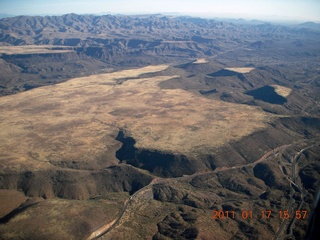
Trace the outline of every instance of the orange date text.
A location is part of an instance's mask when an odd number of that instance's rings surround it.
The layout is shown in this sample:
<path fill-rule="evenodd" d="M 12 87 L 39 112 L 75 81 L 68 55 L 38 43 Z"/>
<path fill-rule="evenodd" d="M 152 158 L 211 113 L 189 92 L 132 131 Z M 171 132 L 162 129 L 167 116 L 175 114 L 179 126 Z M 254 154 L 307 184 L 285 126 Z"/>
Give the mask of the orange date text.
<path fill-rule="evenodd" d="M 263 219 L 278 218 L 284 220 L 296 218 L 294 219 L 302 219 L 302 220 L 307 218 L 307 210 L 298 210 L 291 212 L 288 211 L 290 210 L 282 210 L 274 211 L 266 209 L 267 210 L 262 210 L 259 212 L 255 212 L 252 210 L 242 210 L 241 212 L 220 210 L 213 210 L 212 213 L 212 219 L 216 220 L 231 219 L 240 218 L 244 220 L 249 219 Z"/>

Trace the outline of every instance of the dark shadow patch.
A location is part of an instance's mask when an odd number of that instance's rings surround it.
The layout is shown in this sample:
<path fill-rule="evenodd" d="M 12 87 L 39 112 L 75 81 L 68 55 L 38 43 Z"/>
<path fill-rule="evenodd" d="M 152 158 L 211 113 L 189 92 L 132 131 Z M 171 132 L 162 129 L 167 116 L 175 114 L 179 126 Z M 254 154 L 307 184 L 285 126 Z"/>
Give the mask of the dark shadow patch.
<path fill-rule="evenodd" d="M 202 90 L 198 91 L 200 92 L 200 94 L 204 95 L 208 95 L 216 93 L 218 93 L 218 90 L 216 89 L 212 89 L 210 90 Z"/>
<path fill-rule="evenodd" d="M 237 72 L 224 69 L 221 70 L 210 74 L 208 74 L 208 76 L 215 77 L 221 77 L 232 76 L 236 76 L 240 73 L 237 73 Z"/>
<path fill-rule="evenodd" d="M 155 150 L 141 149 L 136 148 L 134 145 L 137 142 L 131 137 L 126 137 L 123 131 L 119 131 L 119 135 L 115 139 L 123 143 L 122 147 L 116 152 L 116 158 L 123 162 L 124 162 L 138 168 L 145 169 L 158 176 L 165 177 L 179 177 L 186 174 L 192 174 L 197 171 L 197 167 L 194 161 L 188 159 L 185 155 L 179 154 L 168 153 Z"/>
<path fill-rule="evenodd" d="M 269 86 L 265 86 L 261 88 L 260 88 L 244 93 L 251 96 L 255 98 L 254 99 L 263 101 L 268 103 L 281 105 L 287 102 L 287 99 L 281 96 L 276 93 L 274 87 Z"/>
<path fill-rule="evenodd" d="M 19 208 L 15 209 L 6 215 L 4 217 L 0 218 L 0 224 L 4 224 L 8 222 L 13 218 L 24 211 L 30 207 L 35 205 L 39 203 L 37 202 L 35 203 L 29 204 L 25 206 L 17 207 Z"/>

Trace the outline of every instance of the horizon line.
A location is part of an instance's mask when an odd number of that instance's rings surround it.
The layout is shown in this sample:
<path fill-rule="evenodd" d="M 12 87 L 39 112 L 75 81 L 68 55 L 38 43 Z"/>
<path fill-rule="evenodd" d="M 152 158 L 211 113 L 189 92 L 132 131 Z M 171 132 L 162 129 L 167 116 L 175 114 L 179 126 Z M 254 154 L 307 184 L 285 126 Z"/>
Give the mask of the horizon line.
<path fill-rule="evenodd" d="M 33 17 L 38 16 L 44 17 L 45 16 L 61 16 L 70 14 L 83 15 L 94 15 L 98 16 L 109 15 L 122 15 L 127 16 L 150 15 L 158 15 L 178 17 L 178 16 L 191 17 L 195 17 L 203 19 L 214 19 L 237 20 L 254 21 L 273 22 L 302 23 L 311 22 L 315 23 L 320 24 L 320 20 L 310 19 L 299 19 L 291 17 L 272 15 L 265 15 L 263 16 L 259 15 L 244 16 L 241 14 L 232 17 L 233 13 L 211 13 L 181 12 L 110 12 L 88 13 L 83 13 L 70 12 L 66 13 L 47 13 L 39 14 L 35 13 L 35 14 L 30 13 L 26 14 L 16 14 L 0 13 L 1 18 L 24 16 L 29 16 Z"/>

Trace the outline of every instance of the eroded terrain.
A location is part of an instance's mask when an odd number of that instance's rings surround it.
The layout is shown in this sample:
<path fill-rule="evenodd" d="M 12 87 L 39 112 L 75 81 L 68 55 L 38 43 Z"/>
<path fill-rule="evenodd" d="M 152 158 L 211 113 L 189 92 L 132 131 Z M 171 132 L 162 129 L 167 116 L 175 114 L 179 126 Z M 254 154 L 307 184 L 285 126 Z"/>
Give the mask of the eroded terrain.
<path fill-rule="evenodd" d="M 299 136 L 280 122 L 293 121 L 289 116 L 270 114 L 257 107 L 226 102 L 207 98 L 202 95 L 179 89 L 161 89 L 160 84 L 165 81 L 183 78 L 179 75 L 167 75 L 173 69 L 166 64 L 72 79 L 67 82 L 35 89 L 15 95 L 1 97 L 1 172 L 3 177 L 2 188 L 22 189 L 29 197 L 33 197 L 35 202 L 10 217 L 10 221 L 2 227 L 3 231 L 10 231 L 11 225 L 22 216 L 26 221 L 19 222 L 25 227 L 29 219 L 40 209 L 61 204 L 66 207 L 71 203 L 57 199 L 55 205 L 52 197 L 84 200 L 93 199 L 82 204 L 86 211 L 95 212 L 90 204 L 97 204 L 95 198 L 110 199 L 110 191 L 127 191 L 132 194 L 145 186 L 146 190 L 138 192 L 122 204 L 111 201 L 105 208 L 127 206 L 121 218 L 116 223 L 120 226 L 108 234 L 122 235 L 116 230 L 132 218 L 136 218 L 136 204 L 143 202 L 150 208 L 166 213 L 161 205 L 156 207 L 154 201 L 169 202 L 190 206 L 185 211 L 189 212 L 191 207 L 197 209 L 193 221 L 197 222 L 196 227 L 191 223 L 192 234 L 209 237 L 208 229 L 200 226 L 210 226 L 216 222 L 211 219 L 209 209 L 224 208 L 224 202 L 235 202 L 235 198 L 242 199 L 251 199 L 253 205 L 247 206 L 239 199 L 236 210 L 251 208 L 258 213 L 264 207 L 276 211 L 287 204 L 283 202 L 279 205 L 271 204 L 270 199 L 263 200 L 269 188 L 280 186 L 283 191 L 289 191 L 292 177 L 276 169 L 276 159 L 284 154 L 284 150 L 299 143 Z M 307 136 L 313 143 L 307 144 L 312 149 L 318 144 L 317 131 L 319 120 L 310 118 L 316 128 L 309 127 L 311 135 Z M 89 229 L 99 226 L 92 217 L 78 219 L 74 225 L 86 223 L 88 227 L 83 236 L 88 236 Z M 272 226 L 270 234 L 275 234 L 281 220 L 277 219 Z M 68 236 L 71 230 L 66 225 L 59 237 Z M 263 228 L 266 222 L 256 229 L 256 234 L 265 234 Z M 120 214 L 115 212 L 111 216 L 109 222 L 115 221 Z M 271 173 L 263 173 L 269 164 L 273 164 Z M 267 146 L 259 141 L 269 134 Z M 125 174 L 118 186 L 114 182 L 119 176 Z M 163 234 L 162 229 L 158 230 L 157 239 Z M 195 174 L 194 177 L 183 177 L 184 174 Z M 149 223 L 159 221 L 162 214 Z M 255 201 L 261 202 L 260 209 L 255 205 Z M 230 177 L 234 171 L 240 171 L 234 177 Z M 166 177 L 158 183 L 157 177 Z M 168 210 L 174 211 L 175 207 L 171 206 Z M 280 191 L 277 197 L 284 197 Z M 103 219 L 104 215 L 99 214 L 99 219 Z M 208 180 L 198 182 L 203 177 Z M 102 201 L 101 208 L 107 204 Z M 69 211 L 63 213 L 70 217 Z M 265 158 L 261 156 L 269 151 Z M 136 234 L 144 234 L 141 230 Z M 202 217 L 200 211 L 205 211 Z M 290 145 L 283 145 L 286 141 Z M 132 226 L 132 230 L 138 226 Z"/>

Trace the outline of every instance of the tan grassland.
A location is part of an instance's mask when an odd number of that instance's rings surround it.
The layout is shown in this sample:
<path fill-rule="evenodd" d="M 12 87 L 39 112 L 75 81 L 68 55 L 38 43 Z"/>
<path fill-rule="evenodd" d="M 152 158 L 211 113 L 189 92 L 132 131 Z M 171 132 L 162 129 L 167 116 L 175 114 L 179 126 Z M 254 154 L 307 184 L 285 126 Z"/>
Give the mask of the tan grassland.
<path fill-rule="evenodd" d="M 253 69 L 254 71 L 254 68 L 246 67 L 240 67 L 238 68 L 225 68 L 225 70 L 227 70 L 239 73 L 248 73 L 252 71 Z"/>
<path fill-rule="evenodd" d="M 13 210 L 19 207 L 21 203 L 25 202 L 27 198 L 25 197 L 24 193 L 14 190 L 0 189 L 0 218 L 11 212 Z"/>
<path fill-rule="evenodd" d="M 181 89 L 160 89 L 158 83 L 178 76 L 158 76 L 150 78 L 132 79 L 117 85 L 117 79 L 135 77 L 145 73 L 156 72 L 164 70 L 169 66 L 159 65 L 85 77 L 77 78 L 56 85 L 46 86 L 17 94 L 0 98 L 0 171 L 7 169 L 43 169 L 52 167 L 52 162 L 70 161 L 88 163 L 96 159 L 100 159 L 118 143 L 115 139 L 119 129 L 123 129 L 136 140 L 136 147 L 193 155 L 202 149 L 213 149 L 233 140 L 239 139 L 265 127 L 266 123 L 270 120 L 270 116 L 256 107 L 241 105 L 208 99 Z"/>
<path fill-rule="evenodd" d="M 41 45 L 26 45 L 24 46 L 0 46 L 0 54 L 5 54 L 9 55 L 16 54 L 37 54 L 54 53 L 58 53 L 73 52 L 73 50 L 67 48 L 70 48 L 65 46 Z M 65 50 L 60 49 L 58 50 L 54 50 L 51 48 L 65 48 Z"/>
<path fill-rule="evenodd" d="M 282 86 L 276 85 L 272 85 L 272 87 L 274 87 L 276 93 L 281 96 L 286 98 L 287 97 L 291 94 L 292 90 L 289 88 Z"/>
<path fill-rule="evenodd" d="M 6 224 L 1 224 L 0 227 L 1 239 L 21 239 L 21 234 L 26 239 L 35 239 L 34 234 L 36 233 L 39 239 L 82 239 L 85 234 L 98 225 L 105 221 L 111 221 L 120 213 L 122 202 L 122 196 L 119 201 L 115 203 L 103 199 L 94 201 L 90 200 L 83 201 L 54 198 L 39 202 L 39 203 L 29 207 L 15 216 Z"/>
<path fill-rule="evenodd" d="M 204 58 L 200 59 L 198 59 L 194 62 L 192 63 L 197 64 L 207 63 L 208 61 Z"/>

